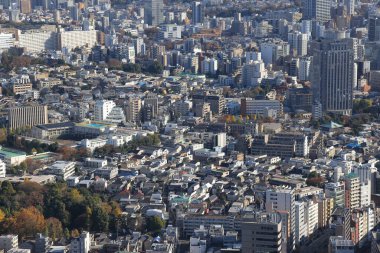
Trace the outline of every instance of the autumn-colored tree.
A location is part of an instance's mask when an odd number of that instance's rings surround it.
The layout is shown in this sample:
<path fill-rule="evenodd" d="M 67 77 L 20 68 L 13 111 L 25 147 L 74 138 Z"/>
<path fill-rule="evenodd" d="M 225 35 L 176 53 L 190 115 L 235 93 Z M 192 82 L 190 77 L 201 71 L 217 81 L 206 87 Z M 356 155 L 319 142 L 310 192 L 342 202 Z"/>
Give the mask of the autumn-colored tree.
<path fill-rule="evenodd" d="M 81 194 L 77 189 L 71 189 L 69 193 L 69 198 L 72 202 L 76 204 L 77 203 L 81 203 L 84 199 L 84 198 Z"/>
<path fill-rule="evenodd" d="M 40 160 L 36 160 L 29 158 L 28 157 L 25 161 L 26 164 L 28 169 L 27 169 L 30 174 L 33 174 L 36 170 L 41 168 L 43 165 L 41 161 Z"/>
<path fill-rule="evenodd" d="M 0 210 L 0 223 L 1 223 L 5 220 L 5 216 L 6 216 L 4 211 L 1 209 Z"/>
<path fill-rule="evenodd" d="M 78 237 L 79 237 L 80 233 L 77 229 L 73 229 L 71 232 L 71 237 L 75 238 Z"/>
<path fill-rule="evenodd" d="M 27 236 L 33 236 L 37 233 L 42 233 L 45 229 L 46 224 L 44 216 L 41 214 L 39 210 L 32 206 L 29 207 L 25 208 L 15 214 L 14 229 L 15 232 L 22 237 Z"/>
<path fill-rule="evenodd" d="M 46 230 L 48 234 L 48 236 L 54 240 L 62 238 L 64 235 L 63 231 L 62 224 L 57 218 L 51 217 L 47 219 L 46 220 Z"/>
<path fill-rule="evenodd" d="M 117 60 L 118 59 L 111 58 L 107 63 L 109 68 L 111 69 L 115 69 L 120 70 L 122 69 L 122 65 L 121 61 Z"/>
<path fill-rule="evenodd" d="M 76 154 L 77 150 L 74 148 L 66 146 L 63 146 L 58 149 L 59 154 L 61 155 L 61 159 L 69 161 L 73 160 Z"/>
<path fill-rule="evenodd" d="M 6 142 L 7 138 L 7 132 L 5 128 L 0 128 L 0 143 L 2 143 Z"/>

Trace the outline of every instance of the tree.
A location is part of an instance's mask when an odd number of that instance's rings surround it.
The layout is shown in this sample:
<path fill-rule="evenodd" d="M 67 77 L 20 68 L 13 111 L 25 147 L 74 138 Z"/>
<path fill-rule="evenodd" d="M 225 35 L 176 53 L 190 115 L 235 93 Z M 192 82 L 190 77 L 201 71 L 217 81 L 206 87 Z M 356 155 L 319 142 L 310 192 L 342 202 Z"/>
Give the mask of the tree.
<path fill-rule="evenodd" d="M 46 228 L 48 236 L 54 241 L 54 240 L 62 238 L 64 235 L 63 231 L 62 224 L 59 220 L 53 217 L 49 217 L 51 218 L 46 219 Z"/>
<path fill-rule="evenodd" d="M 37 233 L 42 233 L 45 229 L 46 224 L 44 216 L 41 214 L 39 210 L 32 206 L 31 206 L 27 208 L 23 208 L 19 213 L 18 211 L 15 215 L 14 231 L 22 237 L 27 236 L 33 236 Z"/>
<path fill-rule="evenodd" d="M 102 208 L 98 206 L 96 206 L 93 211 L 92 214 L 92 221 L 95 221 L 92 225 L 94 231 L 99 232 L 103 232 L 108 231 L 109 221 L 109 217 L 105 210 Z"/>
<path fill-rule="evenodd" d="M 164 229 L 165 223 L 165 221 L 161 218 L 157 216 L 154 216 L 147 218 L 147 222 L 146 226 L 148 231 L 151 232 L 155 233 L 160 232 L 163 227 Z"/>
<path fill-rule="evenodd" d="M 109 58 L 108 64 L 107 62 L 109 69 L 114 70 L 120 70 L 122 69 L 122 65 L 121 61 L 117 60 L 118 59 L 111 58 L 110 60 Z"/>
<path fill-rule="evenodd" d="M 1 144 L 6 142 L 7 138 L 7 132 L 5 128 L 0 128 L 0 142 Z"/>
<path fill-rule="evenodd" d="M 13 187 L 13 186 L 10 181 L 4 181 L 2 184 L 1 190 L 2 194 L 7 195 L 12 195 L 16 193 L 16 192 Z"/>
<path fill-rule="evenodd" d="M 0 211 L 0 223 L 4 221 L 6 215 L 5 214 L 3 210 L 1 208 Z"/>

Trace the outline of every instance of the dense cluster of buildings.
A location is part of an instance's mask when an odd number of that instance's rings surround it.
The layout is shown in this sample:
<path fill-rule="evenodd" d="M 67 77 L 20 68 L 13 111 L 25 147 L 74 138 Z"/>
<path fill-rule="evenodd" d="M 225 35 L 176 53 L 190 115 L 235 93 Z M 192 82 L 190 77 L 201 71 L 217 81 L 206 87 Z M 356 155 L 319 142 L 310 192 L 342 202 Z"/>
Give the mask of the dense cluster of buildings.
<path fill-rule="evenodd" d="M 35 238 L 20 239 L 17 234 L 0 235 L 0 252 L 11 253 L 69 252 L 74 253 L 105 252 L 193 253 L 324 252 L 335 253 L 380 252 L 380 193 L 379 150 L 380 136 L 379 108 L 380 74 L 380 11 L 377 3 L 354 1 L 303 0 L 296 4 L 289 1 L 225 1 L 215 0 L 187 2 L 155 0 L 133 1 L 75 1 L 21 0 L 17 1 L 0 1 L 0 50 L 2 54 L 0 74 L 0 135 L 6 135 L 0 147 L 0 182 L 9 181 L 15 185 L 27 181 L 43 184 L 63 182 L 70 188 L 85 188 L 111 197 L 121 206 L 127 228 L 98 235 L 85 230 L 65 244 L 38 233 Z M 138 225 L 152 217 L 158 217 L 166 224 L 154 237 Z M 24 142 L 58 146 L 57 152 L 43 152 L 41 147 L 27 151 L 21 146 Z M 40 167 L 33 172 L 14 173 L 27 161 L 39 161 Z M 87 157 L 68 159 L 59 151 L 66 148 L 85 152 Z"/>

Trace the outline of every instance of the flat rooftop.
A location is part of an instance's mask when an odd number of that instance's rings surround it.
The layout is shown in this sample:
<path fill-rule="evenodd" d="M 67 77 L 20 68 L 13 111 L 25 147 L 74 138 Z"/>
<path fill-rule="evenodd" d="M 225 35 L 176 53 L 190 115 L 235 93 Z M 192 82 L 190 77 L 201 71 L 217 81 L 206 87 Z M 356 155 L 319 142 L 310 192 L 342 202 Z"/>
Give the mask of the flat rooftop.
<path fill-rule="evenodd" d="M 22 156 L 26 156 L 26 153 L 22 151 L 11 149 L 3 147 L 0 147 L 0 155 L 3 156 L 12 158 L 13 157 Z"/>

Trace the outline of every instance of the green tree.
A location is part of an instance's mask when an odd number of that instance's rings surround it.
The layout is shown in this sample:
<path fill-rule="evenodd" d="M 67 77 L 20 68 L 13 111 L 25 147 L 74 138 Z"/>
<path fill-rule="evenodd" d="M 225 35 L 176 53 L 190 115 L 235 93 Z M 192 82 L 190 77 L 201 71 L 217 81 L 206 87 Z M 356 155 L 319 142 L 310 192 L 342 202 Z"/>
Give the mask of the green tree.
<path fill-rule="evenodd" d="M 161 229 L 165 227 L 165 221 L 161 218 L 157 216 L 151 216 L 153 217 L 148 217 L 146 222 L 147 222 L 146 226 L 148 231 L 150 232 L 157 233 L 161 231 Z"/>
<path fill-rule="evenodd" d="M 108 231 L 109 221 L 109 217 L 105 210 L 104 211 L 102 207 L 96 206 L 93 211 L 92 214 L 92 220 L 93 222 L 92 227 L 94 231 L 99 232 L 103 232 Z"/>

